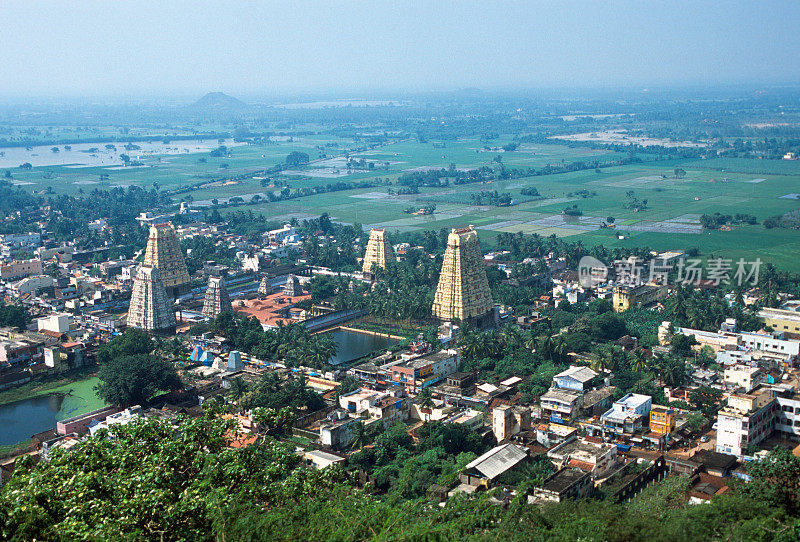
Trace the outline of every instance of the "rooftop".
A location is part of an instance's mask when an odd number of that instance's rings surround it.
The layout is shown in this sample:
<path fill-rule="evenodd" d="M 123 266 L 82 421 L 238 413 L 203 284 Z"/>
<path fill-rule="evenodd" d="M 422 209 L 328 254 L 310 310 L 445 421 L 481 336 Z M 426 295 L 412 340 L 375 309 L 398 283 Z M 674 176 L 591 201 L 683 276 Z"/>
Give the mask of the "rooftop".
<path fill-rule="evenodd" d="M 493 479 L 516 465 L 528 456 L 525 450 L 513 444 L 509 443 L 498 446 L 488 451 L 465 466 L 465 469 L 475 469 L 488 478 Z"/>
<path fill-rule="evenodd" d="M 577 400 L 581 395 L 577 392 L 569 391 L 569 390 L 550 388 L 545 394 L 541 396 L 541 400 L 546 400 L 568 402 L 573 402 Z"/>
<path fill-rule="evenodd" d="M 588 382 L 597 376 L 597 373 L 588 367 L 580 366 L 570 366 L 568 369 L 558 374 L 556 374 L 554 378 L 566 377 L 570 377 L 582 383 Z"/>
<path fill-rule="evenodd" d="M 571 468 L 565 467 L 555 473 L 545 480 L 541 487 L 545 490 L 560 493 L 566 490 L 584 478 L 587 474 L 582 470 L 578 468 Z"/>

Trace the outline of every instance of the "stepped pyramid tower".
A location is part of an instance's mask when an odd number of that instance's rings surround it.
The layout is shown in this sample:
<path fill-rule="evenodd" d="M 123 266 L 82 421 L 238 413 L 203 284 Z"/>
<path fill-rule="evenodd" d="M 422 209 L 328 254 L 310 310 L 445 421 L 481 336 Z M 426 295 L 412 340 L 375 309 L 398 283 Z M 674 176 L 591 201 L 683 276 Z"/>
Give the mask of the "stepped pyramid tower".
<path fill-rule="evenodd" d="M 166 293 L 157 268 L 143 264 L 138 270 L 136 277 L 133 282 L 133 289 L 127 319 L 127 325 L 149 331 L 171 333 L 176 329 L 176 321 L 171 302 Z"/>
<path fill-rule="evenodd" d="M 304 294 L 302 287 L 301 287 L 299 279 L 296 275 L 290 274 L 282 290 L 282 294 L 289 297 L 293 297 L 300 296 Z"/>
<path fill-rule="evenodd" d="M 391 244 L 389 242 L 385 229 L 372 229 L 370 232 L 369 240 L 367 245 L 362 267 L 363 273 L 370 273 L 374 265 L 384 269 L 389 261 L 394 261 L 395 258 Z"/>
<path fill-rule="evenodd" d="M 188 291 L 190 279 L 181 248 L 172 225 L 168 223 L 162 223 L 151 226 L 144 259 L 144 265 L 152 266 L 159 270 L 163 284 L 168 296 L 173 298 Z"/>
<path fill-rule="evenodd" d="M 204 299 L 204 303 L 202 312 L 203 316 L 210 318 L 214 318 L 219 314 L 226 311 L 232 311 L 231 301 L 223 277 L 211 277 L 209 279 Z"/>
<path fill-rule="evenodd" d="M 467 228 L 453 229 L 449 235 L 439 280 L 432 309 L 433 315 L 442 320 L 481 321 L 491 314 L 494 307 L 484 267 L 482 254 L 480 250 L 477 233 L 471 225 Z"/>
<path fill-rule="evenodd" d="M 257 290 L 260 295 L 267 296 L 272 293 L 272 287 L 271 282 L 268 276 L 264 276 L 261 281 Z"/>

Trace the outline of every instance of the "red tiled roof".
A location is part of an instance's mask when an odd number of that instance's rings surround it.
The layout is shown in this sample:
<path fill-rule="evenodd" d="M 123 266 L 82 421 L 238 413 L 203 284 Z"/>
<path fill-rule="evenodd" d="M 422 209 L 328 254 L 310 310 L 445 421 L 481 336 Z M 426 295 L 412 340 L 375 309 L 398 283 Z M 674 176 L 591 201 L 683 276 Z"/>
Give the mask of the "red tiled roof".
<path fill-rule="evenodd" d="M 567 465 L 569 467 L 576 467 L 586 472 L 592 472 L 596 466 L 593 464 L 588 462 L 582 461 L 575 459 L 570 459 Z"/>

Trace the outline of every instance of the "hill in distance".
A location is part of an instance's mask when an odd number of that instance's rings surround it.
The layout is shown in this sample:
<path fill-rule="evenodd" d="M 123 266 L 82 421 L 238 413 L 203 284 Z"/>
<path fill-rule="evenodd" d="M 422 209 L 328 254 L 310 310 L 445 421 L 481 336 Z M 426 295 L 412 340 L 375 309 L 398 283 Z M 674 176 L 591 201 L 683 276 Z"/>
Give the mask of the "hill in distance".
<path fill-rule="evenodd" d="M 221 109 L 236 110 L 249 109 L 250 106 L 238 99 L 221 92 L 210 92 L 194 103 L 194 108 L 209 109 Z"/>

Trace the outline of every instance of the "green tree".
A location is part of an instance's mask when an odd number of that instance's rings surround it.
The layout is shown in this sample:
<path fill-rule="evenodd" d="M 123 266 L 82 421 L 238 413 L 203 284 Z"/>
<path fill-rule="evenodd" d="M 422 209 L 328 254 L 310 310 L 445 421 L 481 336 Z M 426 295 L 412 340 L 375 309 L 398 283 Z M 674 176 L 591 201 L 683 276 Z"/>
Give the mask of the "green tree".
<path fill-rule="evenodd" d="M 754 479 L 743 488 L 744 492 L 755 500 L 767 503 L 771 506 L 780 507 L 788 513 L 794 515 L 800 512 L 800 458 L 795 457 L 791 451 L 777 446 L 772 450 L 761 460 L 748 464 L 748 474 Z"/>
<path fill-rule="evenodd" d="M 98 351 L 97 359 L 102 364 L 107 363 L 116 358 L 141 354 L 149 354 L 155 349 L 156 345 L 151 336 L 145 332 L 137 328 L 128 328 L 123 334 L 116 337 L 101 347 Z"/>
<path fill-rule="evenodd" d="M 306 164 L 311 160 L 308 154 L 303 152 L 297 151 L 292 151 L 286 158 L 285 163 L 291 167 L 295 167 Z"/>
<path fill-rule="evenodd" d="M 181 382 L 173 366 L 154 356 L 145 354 L 138 354 L 114 358 L 101 364 L 98 374 L 100 381 L 95 388 L 98 395 L 108 403 L 121 406 L 142 405 L 159 392 L 170 391 L 178 389 L 182 386 Z"/>

